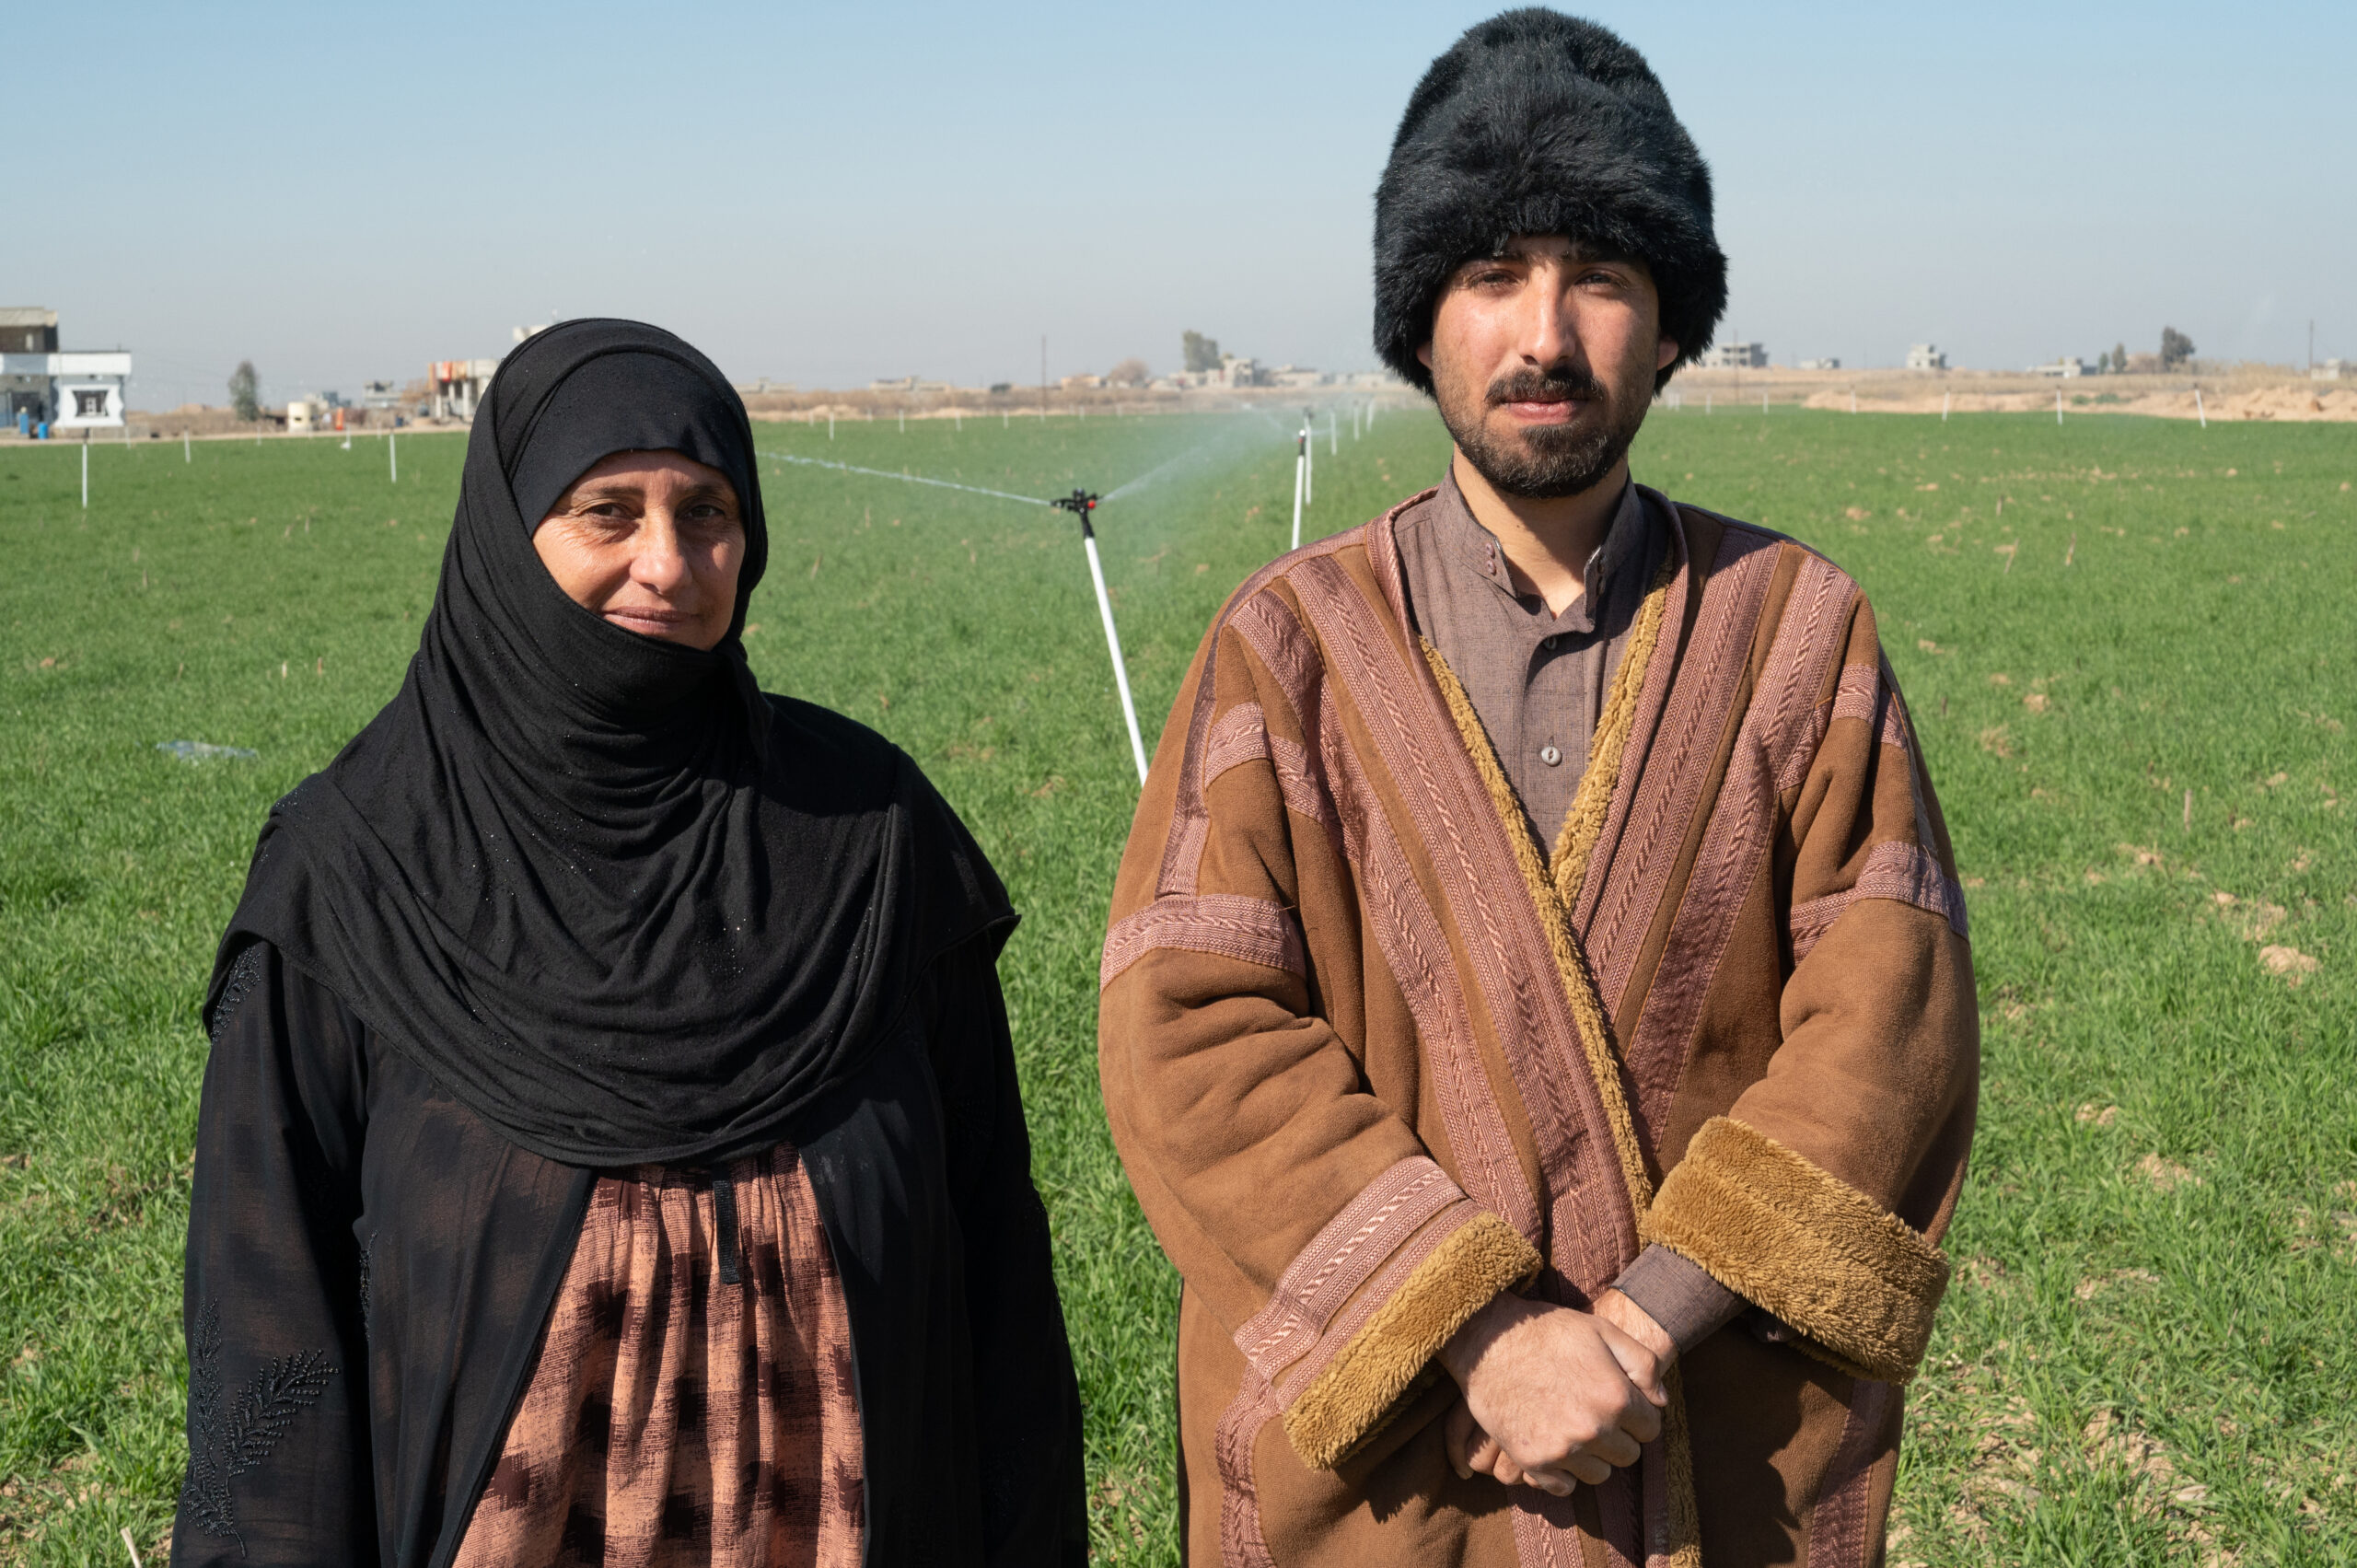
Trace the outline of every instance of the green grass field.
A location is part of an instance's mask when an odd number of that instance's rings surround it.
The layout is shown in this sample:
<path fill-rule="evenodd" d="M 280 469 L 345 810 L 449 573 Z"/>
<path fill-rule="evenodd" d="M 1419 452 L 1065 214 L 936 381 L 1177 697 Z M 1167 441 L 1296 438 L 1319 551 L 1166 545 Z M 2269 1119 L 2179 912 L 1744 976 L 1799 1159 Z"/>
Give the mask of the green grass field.
<path fill-rule="evenodd" d="M 1926 1563 L 2338 1562 L 2357 1559 L 2357 819 L 2349 726 L 2357 723 L 2357 433 L 2335 425 L 2199 427 L 2109 416 L 1865 417 L 1658 413 L 1639 446 L 1642 480 L 1818 543 L 1864 582 L 1925 740 L 1970 889 L 1988 1060 L 1974 1175 L 1949 1245 L 1959 1270 L 1914 1401 L 1891 1560 Z M 122 1562 L 123 1526 L 146 1548 L 166 1533 L 181 1464 L 179 1258 L 204 1043 L 194 1016 L 214 947 L 269 802 L 331 755 L 394 690 L 431 597 L 460 463 L 459 437 L 404 437 L 395 486 L 379 440 L 98 447 L 86 513 L 72 447 L 0 449 L 0 1562 Z M 1093 1073 L 1096 951 L 1135 784 L 1075 532 L 1063 515 L 985 497 L 769 462 L 772 560 L 748 645 L 766 684 L 841 708 L 906 746 L 976 829 L 1027 917 L 1003 964 L 1086 1400 L 1095 1540 L 1104 1562 L 1176 1561 L 1169 1379 L 1176 1283 L 1138 1215 L 1104 1133 Z M 1116 486 L 1184 456 L 1097 515 L 1149 746 L 1205 622 L 1232 587 L 1285 543 L 1292 444 L 1268 419 L 1205 417 L 949 425 L 761 426 L 764 448 L 1037 494 Z M 1427 413 L 1396 413 L 1321 459 L 1313 531 L 1342 528 L 1438 476 L 1446 440 Z M 184 761 L 156 749 L 179 738 L 252 749 L 253 760 Z"/>

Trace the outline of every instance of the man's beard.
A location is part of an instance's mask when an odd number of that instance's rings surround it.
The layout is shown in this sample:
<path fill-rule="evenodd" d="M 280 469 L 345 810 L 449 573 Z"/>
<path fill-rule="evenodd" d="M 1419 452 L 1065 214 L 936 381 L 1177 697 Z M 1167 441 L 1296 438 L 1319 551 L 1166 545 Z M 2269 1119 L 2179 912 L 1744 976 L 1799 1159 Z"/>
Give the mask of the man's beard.
<path fill-rule="evenodd" d="M 1616 408 L 1609 388 L 1583 368 L 1564 367 L 1550 371 L 1524 371 L 1494 381 L 1469 406 L 1454 387 L 1437 400 L 1443 419 L 1459 450 L 1489 484 L 1501 494 L 1534 499 L 1565 498 L 1591 490 L 1620 464 L 1643 421 L 1645 401 L 1632 398 L 1628 411 Z M 1584 425 L 1527 425 L 1517 435 L 1493 436 L 1484 418 L 1491 409 L 1507 402 L 1554 399 L 1575 400 L 1600 409 L 1604 419 Z"/>

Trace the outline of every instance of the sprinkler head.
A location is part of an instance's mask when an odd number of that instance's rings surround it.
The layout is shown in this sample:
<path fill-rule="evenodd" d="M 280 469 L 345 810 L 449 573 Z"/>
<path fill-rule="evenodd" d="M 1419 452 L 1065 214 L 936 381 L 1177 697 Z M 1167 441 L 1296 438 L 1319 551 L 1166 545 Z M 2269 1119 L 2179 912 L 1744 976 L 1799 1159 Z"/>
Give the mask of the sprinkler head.
<path fill-rule="evenodd" d="M 1088 516 L 1102 498 L 1096 494 L 1076 487 L 1068 496 L 1055 498 L 1050 502 L 1052 506 L 1073 512 L 1080 523 L 1085 537 L 1094 537 Z"/>

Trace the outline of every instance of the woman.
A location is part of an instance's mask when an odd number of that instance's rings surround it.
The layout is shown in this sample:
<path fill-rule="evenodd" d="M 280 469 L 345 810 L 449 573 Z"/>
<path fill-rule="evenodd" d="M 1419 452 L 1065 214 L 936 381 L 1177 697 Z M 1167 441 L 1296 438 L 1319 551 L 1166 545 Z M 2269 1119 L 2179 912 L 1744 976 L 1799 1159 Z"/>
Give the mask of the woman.
<path fill-rule="evenodd" d="M 215 970 L 186 1272 L 191 1458 L 172 1548 L 174 1564 L 1080 1563 L 1085 1556 L 1078 1406 L 993 963 L 1015 916 L 981 851 L 904 754 L 847 718 L 756 689 L 739 639 L 767 546 L 751 436 L 741 403 L 709 361 L 669 333 L 631 322 L 584 319 L 534 336 L 503 365 L 473 431 L 435 604 L 400 695 L 329 765 L 273 808 Z"/>

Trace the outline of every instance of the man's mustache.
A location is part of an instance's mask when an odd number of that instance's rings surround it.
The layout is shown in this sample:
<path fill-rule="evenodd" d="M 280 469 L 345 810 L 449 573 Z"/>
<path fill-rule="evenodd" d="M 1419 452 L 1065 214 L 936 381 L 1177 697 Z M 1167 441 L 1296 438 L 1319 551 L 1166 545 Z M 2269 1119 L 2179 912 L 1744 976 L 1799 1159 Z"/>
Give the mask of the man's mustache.
<path fill-rule="evenodd" d="M 1573 401 L 1596 402 L 1608 402 L 1608 390 L 1599 379 L 1584 369 L 1567 367 L 1547 371 L 1525 370 L 1498 379 L 1489 388 L 1488 400 L 1492 406 L 1509 402 Z"/>

